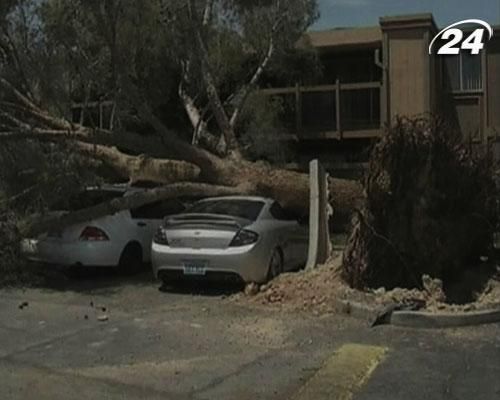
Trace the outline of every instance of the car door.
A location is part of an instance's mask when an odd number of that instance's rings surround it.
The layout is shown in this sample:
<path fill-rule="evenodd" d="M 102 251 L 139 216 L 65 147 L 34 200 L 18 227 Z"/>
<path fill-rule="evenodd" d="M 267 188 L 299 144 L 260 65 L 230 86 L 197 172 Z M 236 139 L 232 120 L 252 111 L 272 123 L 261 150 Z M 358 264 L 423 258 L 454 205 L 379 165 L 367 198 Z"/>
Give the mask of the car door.
<path fill-rule="evenodd" d="M 165 200 L 149 204 L 130 210 L 131 217 L 136 231 L 136 235 L 141 244 L 145 254 L 145 261 L 149 261 L 150 257 L 150 249 L 154 234 L 161 224 L 166 216 L 182 212 L 185 208 L 182 203 L 176 200 Z"/>

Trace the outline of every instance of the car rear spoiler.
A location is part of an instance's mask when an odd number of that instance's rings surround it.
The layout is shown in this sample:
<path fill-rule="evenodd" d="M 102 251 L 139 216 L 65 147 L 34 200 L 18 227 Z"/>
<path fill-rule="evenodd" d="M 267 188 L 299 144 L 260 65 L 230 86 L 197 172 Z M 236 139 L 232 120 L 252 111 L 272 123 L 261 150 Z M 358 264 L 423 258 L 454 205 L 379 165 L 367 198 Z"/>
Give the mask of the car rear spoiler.
<path fill-rule="evenodd" d="M 240 229 L 243 227 L 243 224 L 233 217 L 229 216 L 224 216 L 212 214 L 181 214 L 165 218 L 164 222 L 164 226 L 167 227 L 187 225 L 212 225 L 225 226 L 232 227 Z"/>

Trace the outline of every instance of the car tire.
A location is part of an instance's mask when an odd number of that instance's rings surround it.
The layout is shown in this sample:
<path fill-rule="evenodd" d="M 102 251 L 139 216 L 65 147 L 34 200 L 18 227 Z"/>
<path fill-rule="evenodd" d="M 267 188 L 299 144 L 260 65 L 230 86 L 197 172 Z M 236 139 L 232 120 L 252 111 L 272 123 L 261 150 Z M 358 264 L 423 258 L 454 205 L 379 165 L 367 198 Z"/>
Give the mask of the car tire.
<path fill-rule="evenodd" d="M 141 246 L 137 243 L 129 243 L 125 248 L 121 254 L 118 266 L 119 271 L 128 274 L 140 271 L 143 266 L 143 257 L 142 250 Z"/>
<path fill-rule="evenodd" d="M 275 248 L 271 256 L 268 269 L 267 280 L 269 281 L 275 278 L 283 272 L 283 259 L 282 254 L 279 248 Z"/>

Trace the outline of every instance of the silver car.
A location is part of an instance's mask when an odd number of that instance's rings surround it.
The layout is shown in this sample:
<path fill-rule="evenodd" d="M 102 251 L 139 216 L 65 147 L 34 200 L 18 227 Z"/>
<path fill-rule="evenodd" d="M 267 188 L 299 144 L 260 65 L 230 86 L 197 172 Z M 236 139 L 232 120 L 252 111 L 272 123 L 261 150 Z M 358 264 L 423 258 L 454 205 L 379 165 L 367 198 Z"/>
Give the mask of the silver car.
<path fill-rule="evenodd" d="M 196 203 L 183 213 L 166 218 L 162 226 L 158 229 L 152 244 L 151 258 L 155 276 L 165 282 L 174 281 L 185 277 L 221 280 L 229 280 L 261 283 L 273 278 L 282 272 L 297 269 L 306 264 L 308 245 L 308 228 L 306 223 L 300 223 L 282 208 L 277 201 L 261 197 L 234 196 L 205 199 Z"/>

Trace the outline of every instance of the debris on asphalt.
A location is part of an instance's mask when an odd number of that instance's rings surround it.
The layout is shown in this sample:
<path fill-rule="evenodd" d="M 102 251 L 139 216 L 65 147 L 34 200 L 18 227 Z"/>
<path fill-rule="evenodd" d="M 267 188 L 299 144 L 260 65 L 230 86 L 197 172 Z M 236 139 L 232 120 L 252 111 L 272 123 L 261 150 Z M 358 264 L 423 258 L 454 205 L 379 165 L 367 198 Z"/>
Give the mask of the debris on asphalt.
<path fill-rule="evenodd" d="M 26 301 L 22 302 L 21 304 L 19 304 L 18 308 L 22 310 L 23 308 L 24 310 L 24 308 L 29 306 L 29 303 Z"/>
<path fill-rule="evenodd" d="M 327 264 L 312 270 L 305 270 L 294 273 L 284 273 L 271 281 L 260 286 L 256 284 L 248 284 L 245 288 L 244 294 L 237 294 L 231 297 L 231 301 L 243 301 L 258 305 L 264 305 L 277 307 L 281 309 L 310 311 L 314 314 L 318 315 L 335 312 L 338 306 L 338 299 L 346 297 L 346 293 L 351 291 L 340 278 L 340 265 L 341 259 L 340 253 Z"/>
<path fill-rule="evenodd" d="M 481 304 L 492 305 L 496 305 L 500 304 L 500 276 L 497 277 L 495 276 L 487 282 L 483 291 L 479 295 L 478 293 L 477 302 Z"/>
<path fill-rule="evenodd" d="M 382 310 L 392 306 L 407 310 L 424 310 L 430 312 L 457 312 L 472 311 L 500 307 L 500 281 L 494 277 L 490 279 L 484 287 L 472 296 L 471 301 L 453 305 L 447 297 L 441 280 L 425 276 L 422 279 L 423 290 L 416 289 L 396 288 L 389 290 L 383 287 L 371 290 L 360 291 L 352 289 L 342 280 L 340 267 L 343 258 L 339 251 L 327 264 L 319 266 L 315 269 L 282 274 L 270 282 L 264 285 L 248 284 L 245 288 L 244 292 L 230 297 L 229 301 L 244 302 L 259 306 L 273 307 L 289 311 L 306 311 L 314 315 L 321 315 L 331 313 L 349 314 L 349 306 L 345 306 L 345 301 L 366 304 Z"/>
<path fill-rule="evenodd" d="M 250 296 L 255 296 L 258 292 L 259 294 L 259 288 L 258 284 L 254 283 L 250 283 L 248 284 L 247 284 L 244 291 L 245 295 Z"/>
<path fill-rule="evenodd" d="M 88 315 L 84 315 L 84 319 L 87 320 L 89 319 Z"/>
<path fill-rule="evenodd" d="M 98 316 L 97 320 L 100 322 L 104 322 L 108 321 L 109 317 L 106 315 L 102 315 Z"/>
<path fill-rule="evenodd" d="M 429 300 L 430 299 L 438 303 L 446 301 L 446 296 L 443 289 L 443 282 L 439 279 L 434 279 L 428 275 L 422 275 L 422 281 L 423 287 L 429 296 Z"/>

